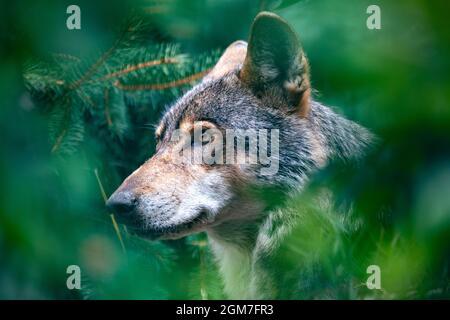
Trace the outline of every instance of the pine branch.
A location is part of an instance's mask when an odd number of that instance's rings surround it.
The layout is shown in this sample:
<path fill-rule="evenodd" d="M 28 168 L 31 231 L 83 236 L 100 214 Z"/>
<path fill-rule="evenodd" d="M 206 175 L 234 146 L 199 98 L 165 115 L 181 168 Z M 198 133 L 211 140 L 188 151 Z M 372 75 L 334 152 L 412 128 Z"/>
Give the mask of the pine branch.
<path fill-rule="evenodd" d="M 122 90 L 131 91 L 139 91 L 158 90 L 162 90 L 176 87 L 191 83 L 196 81 L 200 79 L 206 75 L 212 69 L 207 69 L 197 73 L 184 78 L 169 82 L 165 83 L 147 84 L 127 85 L 123 84 L 118 80 L 114 82 L 114 86 Z"/>
<path fill-rule="evenodd" d="M 181 53 L 179 45 L 167 44 L 148 45 L 140 42 L 139 37 L 146 26 L 141 20 L 130 21 L 111 48 L 92 63 L 88 63 L 85 58 L 80 58 L 67 54 L 53 54 L 53 61 L 32 63 L 27 64 L 24 76 L 26 86 L 33 98 L 39 99 L 46 110 L 50 112 L 49 130 L 52 143 L 51 153 L 70 153 L 76 150 L 78 145 L 83 139 L 85 126 L 93 132 L 98 133 L 96 137 L 101 145 L 107 144 L 111 148 L 119 148 L 116 138 L 122 141 L 128 133 L 133 134 L 128 106 L 140 107 L 141 112 L 150 107 L 155 110 L 168 104 L 182 92 L 181 87 L 199 80 L 206 74 L 217 60 L 219 55 L 215 52 L 190 58 Z M 139 119 L 154 121 L 150 115 L 139 115 Z M 117 150 L 116 154 L 122 153 Z"/>
<path fill-rule="evenodd" d="M 84 82 L 92 77 L 92 76 L 97 70 L 111 55 L 120 43 L 121 37 L 120 37 L 111 48 L 104 53 L 97 61 L 97 62 L 92 65 L 79 79 L 69 85 L 69 89 L 74 90 L 80 87 Z"/>
<path fill-rule="evenodd" d="M 87 70 L 80 78 L 69 85 L 69 88 L 73 90 L 79 88 L 83 83 L 91 78 L 95 73 L 108 59 L 120 46 L 124 46 L 127 44 L 126 37 L 131 35 L 131 37 L 136 41 L 135 36 L 139 35 L 139 30 L 143 28 L 144 23 L 140 19 L 136 21 L 136 17 L 131 17 L 129 21 L 126 21 L 125 25 L 122 29 L 118 38 L 114 43 L 112 47 L 107 50 L 92 66 L 87 69 Z"/>
<path fill-rule="evenodd" d="M 82 117 L 82 113 L 78 110 L 74 110 L 72 105 L 74 101 L 68 96 L 64 98 L 63 102 L 55 107 L 50 115 L 49 122 L 50 137 L 53 143 L 51 150 L 51 153 L 55 153 L 62 149 L 66 152 L 69 153 L 74 150 L 79 143 L 83 140 L 84 134 L 84 122 Z"/>
<path fill-rule="evenodd" d="M 179 63 L 179 60 L 175 58 L 170 58 L 162 57 L 161 59 L 148 61 L 147 62 L 139 63 L 135 65 L 131 65 L 124 69 L 108 74 L 103 77 L 99 79 L 100 81 L 107 80 L 121 76 L 140 69 L 151 67 L 164 64 L 174 64 Z"/>
<path fill-rule="evenodd" d="M 65 129 L 63 129 L 60 135 L 57 137 L 56 141 L 51 150 L 51 153 L 55 153 L 59 148 L 61 144 L 62 140 L 65 136 L 67 132 L 67 130 Z"/>

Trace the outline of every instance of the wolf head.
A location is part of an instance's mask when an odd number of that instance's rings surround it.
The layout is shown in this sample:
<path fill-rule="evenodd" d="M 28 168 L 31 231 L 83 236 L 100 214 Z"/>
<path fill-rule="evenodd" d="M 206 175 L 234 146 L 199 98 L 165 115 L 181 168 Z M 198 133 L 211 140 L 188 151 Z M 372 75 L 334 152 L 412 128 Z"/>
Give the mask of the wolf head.
<path fill-rule="evenodd" d="M 156 131 L 157 147 L 156 154 L 128 177 L 109 199 L 107 205 L 117 214 L 118 218 L 139 234 L 153 238 L 176 238 L 199 231 L 212 231 L 231 224 L 248 225 L 261 218 L 261 214 L 270 206 L 270 201 L 254 191 L 274 187 L 282 193 L 301 188 L 311 171 L 324 165 L 329 157 L 334 155 L 346 158 L 357 155 L 368 140 L 368 133 L 357 125 L 338 116 L 329 109 L 311 100 L 311 93 L 308 62 L 295 33 L 287 23 L 275 14 L 263 12 L 257 16 L 251 28 L 249 42 L 237 41 L 229 46 L 211 72 L 196 86 L 179 99 L 164 115 Z M 195 154 L 204 154 L 205 150 L 210 156 L 223 161 L 195 161 Z M 231 162 L 223 158 L 231 152 L 226 147 L 235 147 L 240 144 L 245 151 L 242 155 L 234 149 L 231 153 Z M 251 150 L 256 151 L 256 161 L 249 161 Z"/>

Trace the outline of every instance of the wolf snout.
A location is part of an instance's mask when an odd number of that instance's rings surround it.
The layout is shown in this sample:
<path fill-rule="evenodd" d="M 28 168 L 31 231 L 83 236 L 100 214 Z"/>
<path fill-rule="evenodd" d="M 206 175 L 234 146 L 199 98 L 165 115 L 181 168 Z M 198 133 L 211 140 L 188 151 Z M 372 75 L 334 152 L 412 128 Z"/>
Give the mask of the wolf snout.
<path fill-rule="evenodd" d="M 133 213 L 136 205 L 136 200 L 134 195 L 130 192 L 126 191 L 117 191 L 107 200 L 106 204 L 107 208 L 115 214 L 119 221 L 126 224 L 135 221 Z"/>

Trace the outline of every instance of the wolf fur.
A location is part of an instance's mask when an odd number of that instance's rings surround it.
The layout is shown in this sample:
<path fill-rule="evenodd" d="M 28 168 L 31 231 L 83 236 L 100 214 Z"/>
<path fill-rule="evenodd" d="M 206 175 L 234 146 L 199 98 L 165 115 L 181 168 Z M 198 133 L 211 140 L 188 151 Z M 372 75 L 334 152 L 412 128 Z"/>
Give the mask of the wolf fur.
<path fill-rule="evenodd" d="M 264 261 L 271 256 L 295 224 L 299 214 L 286 208 L 286 203 L 302 191 L 312 174 L 333 159 L 356 162 L 363 156 L 373 139 L 371 132 L 339 115 L 329 108 L 312 99 L 308 63 L 297 36 L 286 22 L 272 13 L 264 12 L 257 16 L 252 26 L 249 43 L 238 41 L 230 45 L 214 68 L 202 81 L 183 96 L 165 113 L 156 132 L 158 143 L 156 154 L 128 177 L 109 199 L 108 205 L 129 228 L 142 236 L 154 239 L 169 239 L 178 238 L 197 232 L 206 231 L 224 281 L 224 288 L 228 298 L 275 298 L 280 296 L 276 281 L 265 268 Z M 176 143 L 170 139 L 175 130 L 181 130 L 189 135 L 198 123 L 221 130 L 230 129 L 279 129 L 279 171 L 274 175 L 262 175 L 259 165 L 215 165 L 176 163 L 171 159 Z M 271 190 L 276 198 L 264 196 L 265 190 Z"/>

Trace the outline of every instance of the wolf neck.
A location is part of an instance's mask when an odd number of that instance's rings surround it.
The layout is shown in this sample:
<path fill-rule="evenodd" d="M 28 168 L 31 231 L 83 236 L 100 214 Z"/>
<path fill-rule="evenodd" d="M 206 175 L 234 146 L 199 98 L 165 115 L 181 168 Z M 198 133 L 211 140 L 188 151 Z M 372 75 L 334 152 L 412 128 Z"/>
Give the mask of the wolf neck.
<path fill-rule="evenodd" d="M 272 284 L 269 277 L 257 262 L 261 261 L 261 257 L 267 254 L 266 250 L 271 251 L 273 246 L 278 242 L 279 237 L 271 234 L 275 225 L 279 228 L 285 229 L 284 222 L 280 219 L 282 210 L 272 208 L 267 210 L 262 210 L 257 218 L 248 219 L 243 221 L 239 220 L 235 220 L 223 224 L 219 227 L 208 231 L 209 242 L 217 262 L 224 284 L 224 290 L 228 298 L 233 299 L 252 299 L 271 298 Z M 267 289 L 263 291 L 263 287 Z"/>
<path fill-rule="evenodd" d="M 258 235 L 265 218 L 267 215 L 260 211 L 258 218 L 254 216 L 243 221 L 239 220 L 234 220 L 221 224 L 220 227 L 208 231 L 209 242 L 217 262 L 224 284 L 224 290 L 228 298 L 233 299 L 253 299 L 255 295 L 251 287 L 253 273 L 254 275 L 253 264 L 253 258 Z"/>
<path fill-rule="evenodd" d="M 228 298 L 233 299 L 250 299 L 249 285 L 251 281 L 252 257 L 252 249 L 248 247 L 242 247 L 236 244 L 222 239 L 214 234 L 209 233 L 209 241 L 212 249 L 217 261 L 224 285 L 224 290 Z"/>
<path fill-rule="evenodd" d="M 250 298 L 249 293 L 249 284 L 251 281 L 252 255 L 261 224 L 265 216 L 264 210 L 256 200 L 254 205 L 250 205 L 245 199 L 239 199 L 240 206 L 231 206 L 231 212 L 228 216 L 240 217 L 240 219 L 230 219 L 221 223 L 207 231 L 210 245 L 217 262 L 223 280 L 225 292 L 229 298 L 236 299 L 241 299 Z"/>
<path fill-rule="evenodd" d="M 269 276 L 256 264 L 264 256 L 270 256 L 272 252 L 290 230 L 290 226 L 295 225 L 296 214 L 280 208 L 263 209 L 254 207 L 253 210 L 233 210 L 237 216 L 245 216 L 245 219 L 223 223 L 218 228 L 208 231 L 208 235 L 212 249 L 216 258 L 224 281 L 225 291 L 230 299 L 273 298 L 267 291 L 272 291 L 272 284 Z M 307 155 L 299 149 L 299 159 L 302 166 L 293 164 L 285 178 L 286 188 L 293 190 L 292 195 L 300 192 L 312 172 L 323 166 L 332 158 L 338 158 L 345 161 L 357 160 L 363 155 L 374 139 L 372 134 L 364 128 L 338 115 L 329 108 L 313 101 L 309 122 L 312 136 L 309 140 L 310 148 L 309 159 L 306 159 Z M 261 290 L 264 285 L 268 290 Z M 304 166 L 308 162 L 312 164 L 308 166 Z M 301 172 L 296 172 L 301 168 Z"/>

